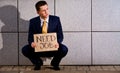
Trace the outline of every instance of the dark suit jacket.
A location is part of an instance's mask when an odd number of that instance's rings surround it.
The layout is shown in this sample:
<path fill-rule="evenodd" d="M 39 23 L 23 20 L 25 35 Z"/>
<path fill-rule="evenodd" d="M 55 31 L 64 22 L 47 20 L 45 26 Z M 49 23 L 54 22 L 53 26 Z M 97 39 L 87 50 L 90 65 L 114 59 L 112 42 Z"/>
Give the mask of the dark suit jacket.
<path fill-rule="evenodd" d="M 49 17 L 48 26 L 48 33 L 56 32 L 57 34 L 57 40 L 59 44 L 61 44 L 63 40 L 63 35 L 61 23 L 59 17 L 50 15 Z M 42 32 L 41 21 L 39 16 L 34 18 L 33 17 L 30 21 L 29 28 L 28 41 L 30 46 L 33 41 L 34 41 L 33 36 L 35 34 L 43 33 Z"/>

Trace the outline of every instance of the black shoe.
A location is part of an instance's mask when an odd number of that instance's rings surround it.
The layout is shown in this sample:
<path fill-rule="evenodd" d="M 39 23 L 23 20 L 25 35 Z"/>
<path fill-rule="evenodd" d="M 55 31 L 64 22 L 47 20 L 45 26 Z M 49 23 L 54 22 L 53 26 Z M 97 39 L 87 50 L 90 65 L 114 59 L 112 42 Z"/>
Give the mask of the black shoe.
<path fill-rule="evenodd" d="M 42 61 L 38 61 L 35 65 L 34 70 L 40 70 L 42 65 L 43 65 L 43 62 Z"/>
<path fill-rule="evenodd" d="M 41 65 L 35 65 L 34 70 L 40 70 L 41 69 Z"/>
<path fill-rule="evenodd" d="M 53 66 L 53 69 L 58 71 L 59 70 L 60 70 L 59 66 Z"/>
<path fill-rule="evenodd" d="M 56 70 L 60 70 L 59 65 L 55 64 L 56 63 L 51 62 L 51 66 L 53 66 L 53 69 Z"/>

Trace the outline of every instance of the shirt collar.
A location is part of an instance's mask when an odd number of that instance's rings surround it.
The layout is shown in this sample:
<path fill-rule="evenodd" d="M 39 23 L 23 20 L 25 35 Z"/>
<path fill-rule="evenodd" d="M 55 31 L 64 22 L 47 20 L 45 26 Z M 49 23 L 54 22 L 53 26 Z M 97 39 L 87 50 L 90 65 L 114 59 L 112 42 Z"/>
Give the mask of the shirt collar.
<path fill-rule="evenodd" d="M 49 15 L 48 17 L 45 21 L 46 21 L 48 24 L 49 19 Z M 45 20 L 43 19 L 40 17 L 41 22 L 42 22 Z"/>

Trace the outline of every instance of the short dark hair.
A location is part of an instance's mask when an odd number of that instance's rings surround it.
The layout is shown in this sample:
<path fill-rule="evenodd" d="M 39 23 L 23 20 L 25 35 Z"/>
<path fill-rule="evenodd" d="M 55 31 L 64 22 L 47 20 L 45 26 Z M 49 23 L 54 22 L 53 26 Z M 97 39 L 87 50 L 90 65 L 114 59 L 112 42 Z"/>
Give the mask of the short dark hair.
<path fill-rule="evenodd" d="M 35 7 L 38 12 L 41 6 L 48 5 L 47 2 L 42 0 L 43 1 L 38 1 L 35 6 Z"/>

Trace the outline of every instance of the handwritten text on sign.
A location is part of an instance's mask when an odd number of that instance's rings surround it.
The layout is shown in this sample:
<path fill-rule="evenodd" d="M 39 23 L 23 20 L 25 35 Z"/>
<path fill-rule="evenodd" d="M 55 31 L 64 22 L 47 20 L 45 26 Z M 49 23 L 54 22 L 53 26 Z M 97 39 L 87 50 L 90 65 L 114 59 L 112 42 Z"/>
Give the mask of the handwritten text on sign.
<path fill-rule="evenodd" d="M 56 33 L 49 33 L 45 34 L 34 34 L 34 42 L 36 43 L 35 52 L 49 51 L 52 51 L 57 50 L 59 49 L 55 47 L 55 45 L 57 42 L 57 40 Z"/>

